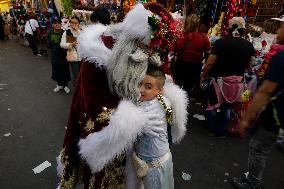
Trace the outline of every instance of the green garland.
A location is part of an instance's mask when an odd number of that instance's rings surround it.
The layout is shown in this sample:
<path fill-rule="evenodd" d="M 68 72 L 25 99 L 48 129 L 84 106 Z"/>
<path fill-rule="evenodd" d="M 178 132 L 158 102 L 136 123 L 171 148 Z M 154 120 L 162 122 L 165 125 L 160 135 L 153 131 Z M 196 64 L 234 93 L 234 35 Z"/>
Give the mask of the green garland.
<path fill-rule="evenodd" d="M 72 14 L 72 12 L 74 4 L 74 0 L 62 0 L 63 8 L 63 14 L 67 16 L 71 16 Z"/>

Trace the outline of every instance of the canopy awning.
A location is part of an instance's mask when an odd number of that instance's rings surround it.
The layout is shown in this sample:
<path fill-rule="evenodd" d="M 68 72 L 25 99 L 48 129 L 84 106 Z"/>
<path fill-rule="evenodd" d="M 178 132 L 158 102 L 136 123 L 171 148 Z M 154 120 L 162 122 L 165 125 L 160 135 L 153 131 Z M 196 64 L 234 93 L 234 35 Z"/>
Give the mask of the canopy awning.
<path fill-rule="evenodd" d="M 0 0 L 0 12 L 9 12 L 10 8 L 9 7 L 10 1 L 8 0 Z"/>

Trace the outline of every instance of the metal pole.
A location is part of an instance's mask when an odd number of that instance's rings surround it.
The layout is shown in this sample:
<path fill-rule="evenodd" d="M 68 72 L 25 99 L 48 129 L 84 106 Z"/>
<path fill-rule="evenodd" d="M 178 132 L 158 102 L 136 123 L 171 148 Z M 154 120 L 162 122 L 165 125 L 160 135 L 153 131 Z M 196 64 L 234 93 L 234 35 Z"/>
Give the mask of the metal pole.
<path fill-rule="evenodd" d="M 255 24 L 255 21 L 258 14 L 259 8 L 259 6 L 258 6 L 255 17 L 254 16 L 253 24 Z"/>

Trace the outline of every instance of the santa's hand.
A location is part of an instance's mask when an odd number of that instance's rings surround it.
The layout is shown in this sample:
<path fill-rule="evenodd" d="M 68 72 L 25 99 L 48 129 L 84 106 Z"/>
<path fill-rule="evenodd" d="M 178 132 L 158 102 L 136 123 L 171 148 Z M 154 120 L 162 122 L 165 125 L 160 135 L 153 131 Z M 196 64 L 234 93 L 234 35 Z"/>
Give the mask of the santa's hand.
<path fill-rule="evenodd" d="M 164 130 L 163 125 L 165 125 L 165 121 L 161 120 L 159 116 L 157 115 L 149 115 L 148 118 L 147 122 L 146 122 L 142 132 L 147 135 L 154 137 L 158 137 Z"/>
<path fill-rule="evenodd" d="M 164 130 L 162 127 L 152 126 L 146 126 L 144 129 L 143 133 L 149 136 L 154 137 L 158 137 Z"/>

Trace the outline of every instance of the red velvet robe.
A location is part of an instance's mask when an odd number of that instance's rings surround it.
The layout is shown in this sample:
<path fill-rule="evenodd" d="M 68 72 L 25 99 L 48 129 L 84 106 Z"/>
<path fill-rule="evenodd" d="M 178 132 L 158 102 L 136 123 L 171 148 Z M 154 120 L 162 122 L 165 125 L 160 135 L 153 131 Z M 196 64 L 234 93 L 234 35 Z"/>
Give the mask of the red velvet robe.
<path fill-rule="evenodd" d="M 116 185 L 119 189 L 119 184 L 123 184 L 124 180 L 122 165 L 124 158 L 115 161 L 108 167 L 95 175 L 91 174 L 90 167 L 78 156 L 78 143 L 81 138 L 85 138 L 88 134 L 99 131 L 108 124 L 109 113 L 116 108 L 120 99 L 110 92 L 106 72 L 103 68 L 97 67 L 96 63 L 91 63 L 84 60 L 81 65 L 80 72 L 77 80 L 77 84 L 74 95 L 69 115 L 68 123 L 66 128 L 62 154 L 61 159 L 65 167 L 61 181 L 61 189 L 66 189 L 75 188 L 76 182 L 83 181 L 85 189 L 113 188 L 112 186 Z M 112 38 L 110 37 L 103 36 L 102 39 L 108 48 L 112 48 L 113 44 Z"/>

